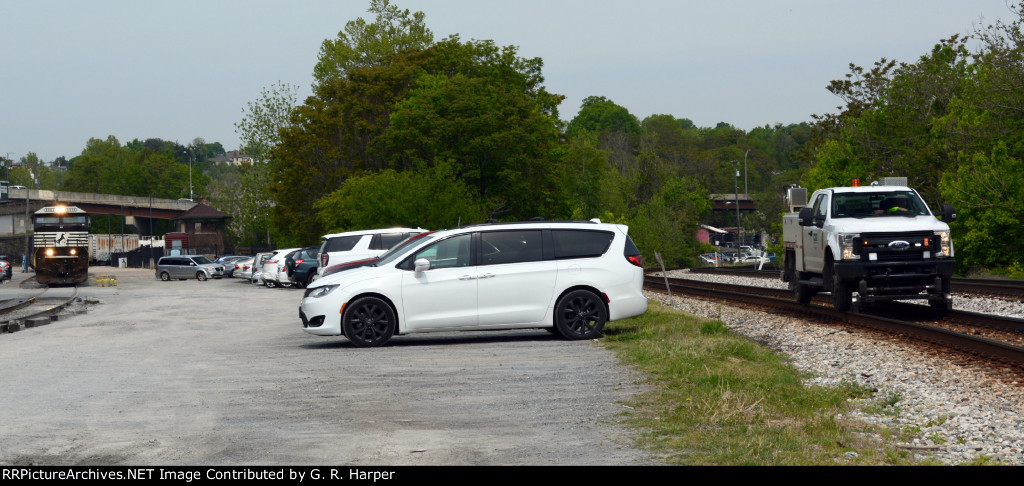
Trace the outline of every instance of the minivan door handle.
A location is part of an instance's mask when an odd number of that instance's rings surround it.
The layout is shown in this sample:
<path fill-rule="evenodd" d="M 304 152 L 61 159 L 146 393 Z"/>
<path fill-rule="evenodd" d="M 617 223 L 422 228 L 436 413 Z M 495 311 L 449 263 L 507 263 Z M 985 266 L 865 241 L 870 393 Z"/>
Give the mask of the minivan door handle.
<path fill-rule="evenodd" d="M 477 278 L 491 278 L 496 276 L 495 274 L 491 273 L 484 273 L 486 274 L 478 275 Z"/>
<path fill-rule="evenodd" d="M 464 275 L 459 277 L 459 280 L 470 280 L 478 278 L 476 277 L 478 276 L 470 275 Z"/>

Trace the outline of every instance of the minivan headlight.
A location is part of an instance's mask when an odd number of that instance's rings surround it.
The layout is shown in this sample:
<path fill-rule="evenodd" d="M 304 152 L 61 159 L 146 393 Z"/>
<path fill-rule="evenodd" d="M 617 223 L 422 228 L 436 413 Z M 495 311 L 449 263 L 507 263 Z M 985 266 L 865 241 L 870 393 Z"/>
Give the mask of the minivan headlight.
<path fill-rule="evenodd" d="M 333 284 L 331 285 L 326 285 L 318 287 L 311 288 L 307 290 L 305 297 L 318 298 L 325 296 L 331 292 L 339 286 L 338 284 Z"/>

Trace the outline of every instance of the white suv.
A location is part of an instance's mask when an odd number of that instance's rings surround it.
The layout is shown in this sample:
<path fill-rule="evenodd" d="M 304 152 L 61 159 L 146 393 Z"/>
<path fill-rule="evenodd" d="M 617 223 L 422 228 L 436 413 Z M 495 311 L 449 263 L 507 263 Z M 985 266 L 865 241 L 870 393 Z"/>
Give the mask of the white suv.
<path fill-rule="evenodd" d="M 319 253 L 320 257 L 318 261 L 317 275 L 321 276 L 326 268 L 331 265 L 379 256 L 386 252 L 392 247 L 413 235 L 428 232 L 424 229 L 400 228 L 388 228 L 329 234 L 322 236 L 322 242 Z"/>
<path fill-rule="evenodd" d="M 635 316 L 646 312 L 647 300 L 642 294 L 643 276 L 642 259 L 625 226 L 594 222 L 542 222 L 487 224 L 434 232 L 368 266 L 319 278 L 307 289 L 298 309 L 304 330 L 312 334 L 330 336 L 343 335 L 358 347 L 380 346 L 396 334 L 460 330 L 542 328 L 569 339 L 589 339 L 599 336 L 606 321 Z"/>

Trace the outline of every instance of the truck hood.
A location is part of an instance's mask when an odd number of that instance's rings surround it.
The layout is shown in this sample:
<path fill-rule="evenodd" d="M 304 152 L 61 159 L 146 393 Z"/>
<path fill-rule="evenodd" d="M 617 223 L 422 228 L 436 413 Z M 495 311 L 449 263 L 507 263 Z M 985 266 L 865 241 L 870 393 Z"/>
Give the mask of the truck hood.
<path fill-rule="evenodd" d="M 935 231 L 948 231 L 950 226 L 933 216 L 895 216 L 831 219 L 832 231 L 838 233 L 894 232 Z"/>

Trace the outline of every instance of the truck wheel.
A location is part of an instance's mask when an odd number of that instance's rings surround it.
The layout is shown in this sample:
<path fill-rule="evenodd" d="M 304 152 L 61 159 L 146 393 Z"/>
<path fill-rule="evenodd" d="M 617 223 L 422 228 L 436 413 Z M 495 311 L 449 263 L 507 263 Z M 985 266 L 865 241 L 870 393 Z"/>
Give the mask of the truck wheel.
<path fill-rule="evenodd" d="M 809 304 L 814 294 L 808 286 L 804 284 L 797 283 L 793 283 L 794 289 L 795 299 L 798 304 L 805 305 Z"/>
<path fill-rule="evenodd" d="M 937 277 L 936 282 L 939 288 L 933 292 L 929 299 L 929 305 L 933 308 L 948 311 L 952 310 L 952 298 L 947 299 L 945 296 L 949 294 L 951 289 L 951 280 L 947 278 L 938 279 Z"/>
<path fill-rule="evenodd" d="M 832 281 L 830 286 L 832 295 L 833 306 L 836 311 L 843 312 L 847 312 L 850 310 L 852 298 L 852 289 L 848 282 L 841 280 L 834 269 L 830 268 Z"/>
<path fill-rule="evenodd" d="M 952 299 L 939 298 L 937 299 L 929 299 L 929 305 L 933 308 L 938 310 L 947 311 L 952 311 Z"/>

